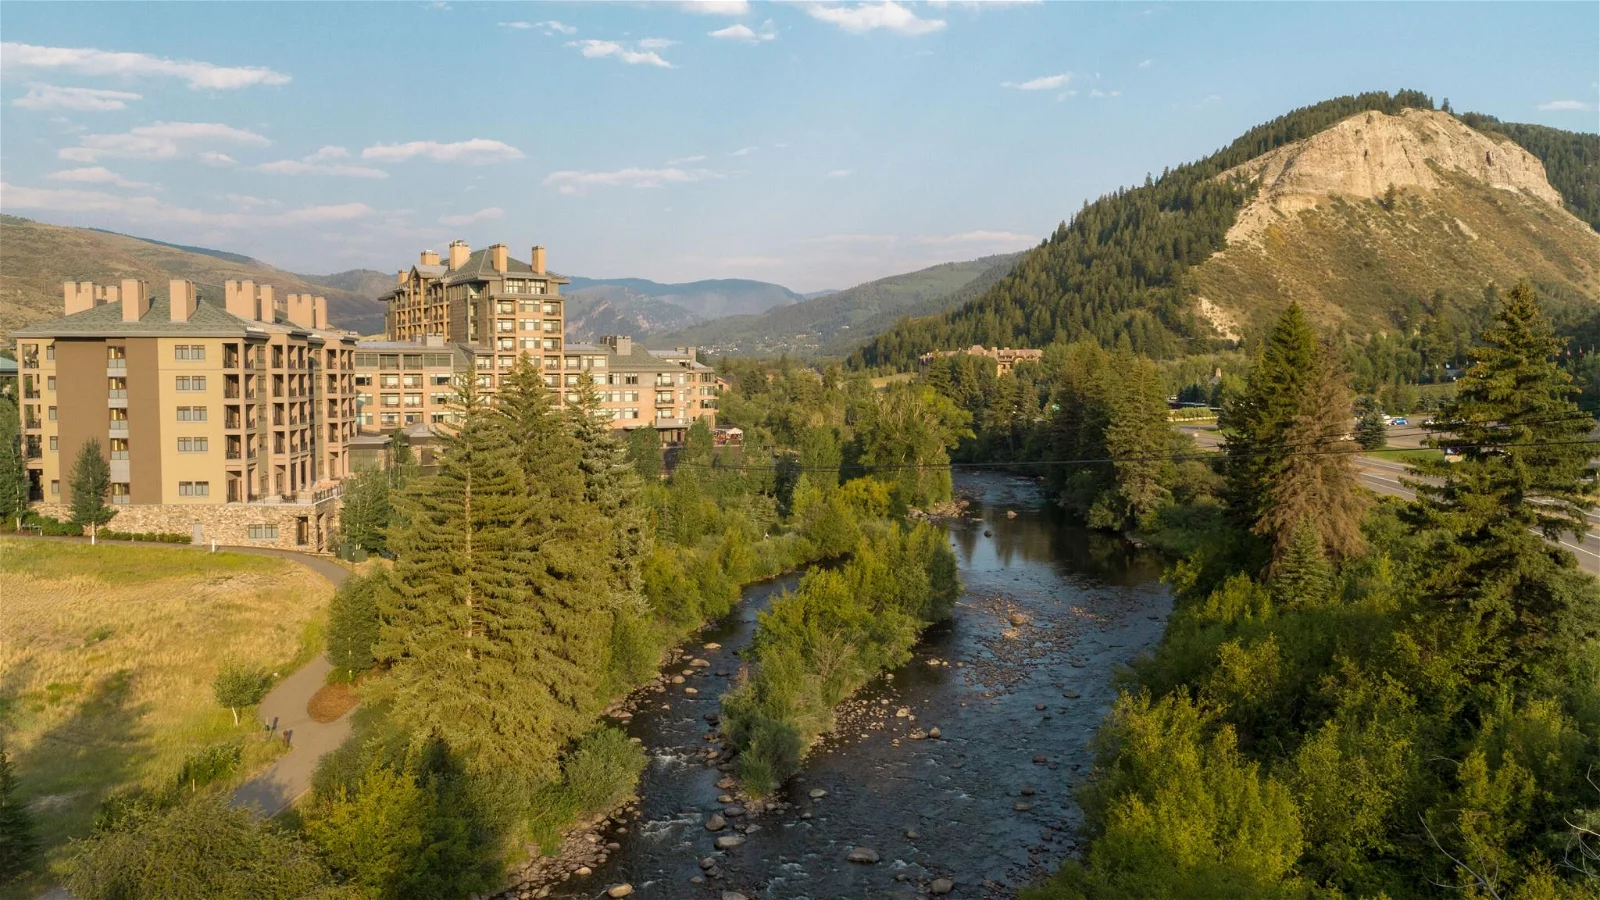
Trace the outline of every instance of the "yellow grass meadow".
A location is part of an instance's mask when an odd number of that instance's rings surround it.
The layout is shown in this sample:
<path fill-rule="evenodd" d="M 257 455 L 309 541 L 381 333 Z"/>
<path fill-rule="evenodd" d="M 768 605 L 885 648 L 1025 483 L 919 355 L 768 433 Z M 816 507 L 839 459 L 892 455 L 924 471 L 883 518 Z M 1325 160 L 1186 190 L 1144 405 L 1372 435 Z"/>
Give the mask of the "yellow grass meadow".
<path fill-rule="evenodd" d="M 170 784 L 185 758 L 208 745 L 259 735 L 253 716 L 236 728 L 229 711 L 215 705 L 211 684 L 221 666 L 232 659 L 286 675 L 318 649 L 332 587 L 321 577 L 292 561 L 237 553 L 206 553 L 194 549 L 0 539 L 0 727 L 16 765 L 22 796 L 34 812 L 51 870 L 59 866 L 68 839 L 86 834 L 102 798 L 117 786 L 140 784 L 154 788 Z M 274 741 L 246 741 L 245 768 L 258 767 L 278 751 Z"/>

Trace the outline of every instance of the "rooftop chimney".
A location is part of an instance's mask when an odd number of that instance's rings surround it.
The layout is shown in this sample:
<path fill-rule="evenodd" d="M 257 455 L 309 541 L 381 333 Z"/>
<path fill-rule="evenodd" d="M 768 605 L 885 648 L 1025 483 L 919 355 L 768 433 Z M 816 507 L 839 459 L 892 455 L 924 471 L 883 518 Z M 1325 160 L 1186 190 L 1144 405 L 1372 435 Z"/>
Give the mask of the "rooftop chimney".
<path fill-rule="evenodd" d="M 530 263 L 533 270 L 536 274 L 542 275 L 546 273 L 546 260 L 545 247 L 536 244 L 531 250 Z"/>
<path fill-rule="evenodd" d="M 241 318 L 254 320 L 258 318 L 257 300 L 254 282 L 247 280 L 242 281 L 230 280 L 224 282 L 224 298 L 226 311 Z"/>
<path fill-rule="evenodd" d="M 122 322 L 138 322 L 149 309 L 149 297 L 147 284 L 143 280 L 125 279 L 121 283 L 120 295 L 122 302 Z"/>
<path fill-rule="evenodd" d="M 303 294 L 291 293 L 286 296 L 287 308 L 286 312 L 288 320 L 293 324 L 305 328 L 314 327 L 313 297 L 309 294 Z"/>
<path fill-rule="evenodd" d="M 630 356 L 632 351 L 631 341 L 631 337 L 619 335 L 610 335 L 602 338 L 603 343 L 609 347 L 619 356 Z"/>
<path fill-rule="evenodd" d="M 261 285 L 257 288 L 258 302 L 258 313 L 256 317 L 259 321 L 270 323 L 275 322 L 278 308 L 275 298 L 275 289 L 269 285 Z"/>
<path fill-rule="evenodd" d="M 195 311 L 197 303 L 197 296 L 194 282 L 187 280 L 170 280 L 169 288 L 170 321 L 175 322 L 187 322 Z"/>
<path fill-rule="evenodd" d="M 435 251 L 427 250 L 421 252 L 419 257 L 420 265 L 427 266 L 437 266 L 440 262 L 439 254 Z"/>
<path fill-rule="evenodd" d="M 96 300 L 97 288 L 92 282 L 87 282 L 63 281 L 64 315 L 71 315 L 91 309 L 97 305 Z"/>
<path fill-rule="evenodd" d="M 465 241 L 458 240 L 450 242 L 448 254 L 449 269 L 453 271 L 464 265 L 471 253 L 470 248 Z"/>
<path fill-rule="evenodd" d="M 398 270 L 396 277 L 396 286 L 403 286 L 406 282 L 406 278 L 407 272 L 404 270 Z"/>
<path fill-rule="evenodd" d="M 497 272 L 503 274 L 507 271 L 508 259 L 508 248 L 503 244 L 495 244 L 489 247 L 493 269 Z"/>
<path fill-rule="evenodd" d="M 313 327 L 320 329 L 328 329 L 327 312 L 327 301 L 325 297 L 318 296 L 313 299 Z"/>

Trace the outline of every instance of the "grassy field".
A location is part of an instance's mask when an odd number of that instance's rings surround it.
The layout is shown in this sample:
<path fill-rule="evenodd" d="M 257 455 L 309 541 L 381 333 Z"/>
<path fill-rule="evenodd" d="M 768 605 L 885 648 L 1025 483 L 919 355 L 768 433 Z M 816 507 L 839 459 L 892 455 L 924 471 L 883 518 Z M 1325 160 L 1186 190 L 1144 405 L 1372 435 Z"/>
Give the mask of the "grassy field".
<path fill-rule="evenodd" d="M 0 541 L 0 625 L 0 723 L 17 768 L 23 797 L 36 816 L 49 868 L 59 866 L 67 840 L 86 833 L 102 798 L 114 787 L 139 784 L 156 789 L 172 783 L 184 760 L 197 750 L 234 739 L 245 743 L 243 770 L 259 767 L 279 751 L 279 744 L 260 739 L 252 718 L 236 728 L 228 711 L 215 705 L 210 684 L 224 661 L 236 660 L 286 674 L 321 646 L 323 619 L 333 589 L 323 578 L 288 560 L 232 553 L 209 554 L 188 549 L 84 544 L 13 539 Z M 2 897 L 32 896 L 53 877 L 45 873 L 34 883 L 0 888 Z"/>

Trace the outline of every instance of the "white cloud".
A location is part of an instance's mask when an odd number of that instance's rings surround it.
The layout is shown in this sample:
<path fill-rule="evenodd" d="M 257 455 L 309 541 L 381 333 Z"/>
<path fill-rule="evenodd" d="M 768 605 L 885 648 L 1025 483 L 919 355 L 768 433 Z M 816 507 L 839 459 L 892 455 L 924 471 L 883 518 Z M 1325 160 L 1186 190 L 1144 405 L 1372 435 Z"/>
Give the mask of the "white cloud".
<path fill-rule="evenodd" d="M 50 180 L 82 184 L 108 184 L 122 188 L 154 188 L 150 183 L 129 180 L 103 167 L 87 167 L 56 171 L 45 176 Z"/>
<path fill-rule="evenodd" d="M 544 34 L 552 35 L 557 33 L 567 35 L 571 35 L 577 33 L 578 29 L 577 27 L 564 24 L 556 20 L 549 20 L 538 23 L 544 30 Z"/>
<path fill-rule="evenodd" d="M 204 151 L 195 156 L 203 164 L 214 168 L 230 167 L 236 165 L 237 161 L 227 154 L 213 151 Z"/>
<path fill-rule="evenodd" d="M 140 53 L 107 51 L 90 48 L 47 47 L 20 43 L 0 42 L 0 66 L 9 69 L 33 69 L 56 70 L 88 75 L 113 75 L 125 77 L 171 77 L 185 81 L 192 90 L 229 90 L 258 85 L 281 85 L 290 82 L 290 76 L 265 67 L 245 66 L 220 66 L 205 62 L 169 59 Z"/>
<path fill-rule="evenodd" d="M 109 111 L 125 109 L 128 101 L 142 99 L 142 95 L 133 92 L 75 87 L 67 87 L 45 84 L 29 85 L 27 95 L 12 100 L 12 105 L 19 108 L 34 110 L 50 110 L 61 109 L 88 112 Z"/>
<path fill-rule="evenodd" d="M 1541 111 L 1590 111 L 1596 108 L 1594 104 L 1576 100 L 1555 100 L 1538 104 L 1537 109 Z"/>
<path fill-rule="evenodd" d="M 679 4 L 680 8 L 687 12 L 702 14 L 738 16 L 746 15 L 750 8 L 748 0 L 687 0 Z"/>
<path fill-rule="evenodd" d="M 704 161 L 708 158 L 703 154 L 698 154 L 667 161 L 666 165 L 670 167 L 691 163 Z"/>
<path fill-rule="evenodd" d="M 197 144 L 225 143 L 246 146 L 267 146 L 272 142 L 260 134 L 217 123 L 159 122 L 153 125 L 140 126 L 119 134 L 91 134 L 83 136 L 79 146 L 59 149 L 58 158 L 88 163 L 104 157 L 152 159 L 175 159 L 192 151 Z"/>
<path fill-rule="evenodd" d="M 234 228 L 253 226 L 285 226 L 350 221 L 374 215 L 375 211 L 361 202 L 305 207 L 262 215 L 254 215 L 244 212 L 214 213 L 170 204 L 150 196 L 127 196 L 75 189 L 46 189 L 0 184 L 0 208 L 77 212 L 107 213 L 146 225 L 153 223 L 174 223 Z"/>
<path fill-rule="evenodd" d="M 1121 96 L 1121 90 L 1102 91 L 1098 89 L 1091 89 L 1088 95 L 1092 98 L 1112 98 Z"/>
<path fill-rule="evenodd" d="M 219 198 L 246 209 L 251 209 L 259 207 L 275 208 L 283 206 L 280 200 L 259 198 L 254 196 L 229 193 L 224 193 Z"/>
<path fill-rule="evenodd" d="M 316 174 L 335 176 L 374 179 L 385 179 L 389 177 L 387 172 L 376 168 L 356 165 L 334 164 L 312 161 L 314 156 L 300 160 L 282 160 L 260 164 L 250 168 L 255 171 L 271 174 L 293 175 Z"/>
<path fill-rule="evenodd" d="M 758 148 L 754 146 L 747 146 L 731 152 L 729 155 L 733 157 L 742 157 L 747 156 L 755 152 Z"/>
<path fill-rule="evenodd" d="M 349 151 L 343 146 L 326 145 L 303 159 L 308 162 L 322 162 L 335 159 L 349 158 Z"/>
<path fill-rule="evenodd" d="M 660 38 L 646 38 L 637 42 L 637 46 L 643 49 L 652 50 L 669 48 L 679 43 L 673 40 Z"/>
<path fill-rule="evenodd" d="M 509 22 L 501 22 L 497 23 L 499 27 L 517 30 L 528 30 L 534 27 L 533 23 L 525 21 L 511 21 Z"/>
<path fill-rule="evenodd" d="M 556 187 L 560 193 L 570 195 L 581 194 L 591 187 L 618 187 L 655 188 L 667 185 L 697 182 L 713 177 L 713 173 L 702 170 L 687 170 L 674 167 L 655 169 L 631 167 L 611 172 L 587 172 L 571 170 L 564 170 L 551 173 L 543 182 L 546 186 Z"/>
<path fill-rule="evenodd" d="M 1039 77 L 1020 83 L 1007 81 L 1001 83 L 1000 87 L 1023 91 L 1053 90 L 1064 87 L 1073 77 L 1072 73 L 1068 72 L 1059 74 Z"/>
<path fill-rule="evenodd" d="M 774 40 L 777 35 L 771 28 L 769 23 L 763 26 L 763 30 L 759 33 L 741 23 L 707 33 L 711 38 L 736 41 L 751 44 L 757 44 Z"/>
<path fill-rule="evenodd" d="M 450 143 L 442 143 L 434 141 L 416 141 L 400 144 L 380 144 L 365 148 L 362 152 L 362 159 L 396 162 L 405 161 L 420 157 L 442 162 L 476 165 L 504 162 L 523 158 L 524 154 L 516 148 L 497 140 L 476 138 L 468 140 Z"/>
<path fill-rule="evenodd" d="M 1043 0 L 927 0 L 927 6 L 940 9 L 957 7 L 975 10 L 987 8 L 991 9 L 1022 5 L 1032 5 L 1043 2 Z"/>
<path fill-rule="evenodd" d="M 912 10 L 892 0 L 882 0 L 882 2 L 863 2 L 854 6 L 813 4 L 806 7 L 807 13 L 814 18 L 834 25 L 850 34 L 859 34 L 881 29 L 905 36 L 919 36 L 942 30 L 947 24 L 941 19 L 920 19 Z"/>
<path fill-rule="evenodd" d="M 440 218 L 442 224 L 454 226 L 468 225 L 480 221 L 499 220 L 504 218 L 505 214 L 504 210 L 498 207 L 489 207 L 477 211 L 473 213 L 461 215 L 447 215 Z"/>
<path fill-rule="evenodd" d="M 1142 69 L 1146 69 L 1151 67 L 1154 65 L 1154 61 L 1151 59 L 1145 59 L 1138 64 L 1138 68 Z"/>
<path fill-rule="evenodd" d="M 848 177 L 853 174 L 853 170 L 847 169 L 838 169 L 827 172 L 825 177 L 832 178 L 843 178 Z"/>
<path fill-rule="evenodd" d="M 645 49 L 639 50 L 631 49 L 618 42 L 590 39 L 570 42 L 567 46 L 578 48 L 585 58 L 598 58 L 615 57 L 621 62 L 632 65 L 644 64 L 665 68 L 675 68 L 672 64 L 651 50 Z"/>

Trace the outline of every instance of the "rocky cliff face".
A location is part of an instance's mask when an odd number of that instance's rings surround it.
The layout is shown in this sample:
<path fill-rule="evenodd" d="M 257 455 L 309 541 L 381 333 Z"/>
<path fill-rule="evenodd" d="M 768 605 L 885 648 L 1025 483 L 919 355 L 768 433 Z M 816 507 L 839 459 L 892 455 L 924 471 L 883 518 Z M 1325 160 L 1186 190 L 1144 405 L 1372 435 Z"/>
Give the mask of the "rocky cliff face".
<path fill-rule="evenodd" d="M 1410 109 L 1394 116 L 1372 111 L 1353 116 L 1305 140 L 1286 145 L 1227 172 L 1224 177 L 1239 176 L 1259 182 L 1259 191 L 1227 235 L 1229 245 L 1259 243 L 1264 232 L 1290 215 L 1314 207 L 1335 196 L 1366 199 L 1383 198 L 1390 188 L 1435 191 L 1446 184 L 1446 172 L 1501 190 L 1524 194 L 1562 210 L 1561 197 L 1548 181 L 1541 161 L 1508 139 L 1474 130 L 1448 113 Z"/>

